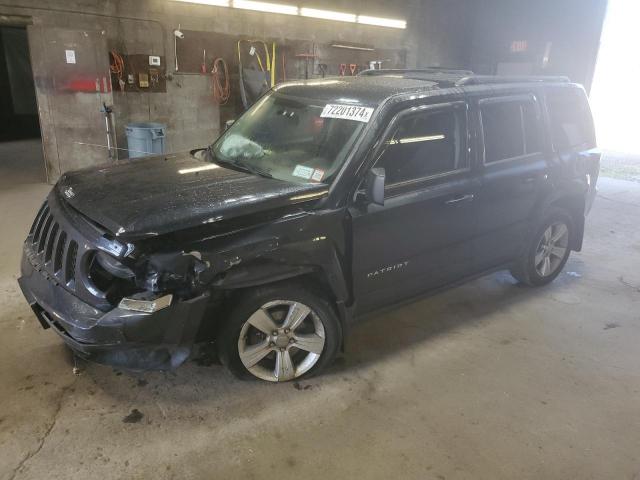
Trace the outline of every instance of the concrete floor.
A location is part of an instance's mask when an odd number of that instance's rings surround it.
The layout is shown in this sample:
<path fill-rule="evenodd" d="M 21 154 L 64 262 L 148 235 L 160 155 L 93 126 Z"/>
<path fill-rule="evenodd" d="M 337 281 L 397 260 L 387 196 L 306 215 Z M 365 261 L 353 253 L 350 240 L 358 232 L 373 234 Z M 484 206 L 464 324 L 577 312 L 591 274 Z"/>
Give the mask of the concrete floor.
<path fill-rule="evenodd" d="M 218 366 L 200 366 L 192 362 L 171 373 L 125 374 L 102 366 L 84 365 L 79 377 L 72 373 L 73 359 L 53 332 L 41 330 L 16 285 L 20 245 L 38 206 L 50 187 L 32 184 L 3 189 L 0 194 L 3 228 L 0 237 L 0 323 L 4 330 L 0 342 L 0 479 L 82 478 L 91 479 L 285 478 L 452 479 L 639 479 L 640 470 L 640 184 L 602 178 L 600 195 L 589 220 L 584 251 L 573 256 L 558 281 L 544 289 L 519 288 L 508 274 L 497 274 L 371 320 L 354 329 L 347 355 L 323 376 L 296 384 L 275 385 L 237 381 Z"/>
<path fill-rule="evenodd" d="M 4 142 L 0 142 L 0 190 L 13 185 L 18 185 L 28 183 L 40 183 L 46 181 L 42 144 L 40 139 L 24 139 Z"/>

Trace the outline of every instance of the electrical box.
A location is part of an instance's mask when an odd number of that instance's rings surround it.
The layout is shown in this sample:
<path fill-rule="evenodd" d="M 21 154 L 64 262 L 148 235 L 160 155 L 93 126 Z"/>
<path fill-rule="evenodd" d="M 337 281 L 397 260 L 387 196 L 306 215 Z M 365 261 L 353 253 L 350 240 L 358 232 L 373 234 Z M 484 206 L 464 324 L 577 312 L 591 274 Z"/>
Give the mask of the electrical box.
<path fill-rule="evenodd" d="M 160 56 L 149 56 L 149 65 L 152 66 L 159 66 L 161 65 L 161 61 Z"/>

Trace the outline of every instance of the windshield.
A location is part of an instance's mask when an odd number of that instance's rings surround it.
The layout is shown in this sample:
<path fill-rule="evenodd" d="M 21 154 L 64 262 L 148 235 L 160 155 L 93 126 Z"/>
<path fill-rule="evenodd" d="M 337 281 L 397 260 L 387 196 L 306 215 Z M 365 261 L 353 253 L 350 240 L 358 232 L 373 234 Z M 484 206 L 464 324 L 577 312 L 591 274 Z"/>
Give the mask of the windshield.
<path fill-rule="evenodd" d="M 364 120 L 337 118 L 329 110 L 326 103 L 306 98 L 287 96 L 277 92 L 273 92 L 264 97 L 234 123 L 211 148 L 215 162 L 225 163 L 260 174 L 298 183 L 328 183 L 341 166 L 365 125 Z M 365 113 L 367 121 L 373 108 L 352 107 Z"/>

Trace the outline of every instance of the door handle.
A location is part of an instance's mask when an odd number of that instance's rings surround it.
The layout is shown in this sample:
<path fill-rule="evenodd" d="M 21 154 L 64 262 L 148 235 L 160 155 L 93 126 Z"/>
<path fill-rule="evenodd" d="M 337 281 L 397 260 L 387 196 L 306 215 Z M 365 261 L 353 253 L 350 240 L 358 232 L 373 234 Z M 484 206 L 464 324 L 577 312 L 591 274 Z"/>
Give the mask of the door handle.
<path fill-rule="evenodd" d="M 471 201 L 475 198 L 475 194 L 467 194 L 462 196 L 451 199 L 445 202 L 446 205 L 454 205 L 459 203 Z"/>
<path fill-rule="evenodd" d="M 538 176 L 536 175 L 528 177 L 524 177 L 522 180 L 523 183 L 529 184 L 534 183 L 539 180 L 547 180 L 548 178 L 548 174 Z"/>

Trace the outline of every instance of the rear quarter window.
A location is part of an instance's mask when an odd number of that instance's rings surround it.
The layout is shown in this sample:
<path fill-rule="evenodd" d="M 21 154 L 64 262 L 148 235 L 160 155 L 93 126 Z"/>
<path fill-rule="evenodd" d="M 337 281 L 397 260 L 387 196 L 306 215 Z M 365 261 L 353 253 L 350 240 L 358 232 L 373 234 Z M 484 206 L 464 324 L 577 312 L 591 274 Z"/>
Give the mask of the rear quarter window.
<path fill-rule="evenodd" d="M 595 146 L 595 137 L 592 116 L 586 96 L 582 90 L 571 88 L 562 88 L 548 91 L 546 96 L 549 113 L 553 144 L 556 150 L 565 150 L 583 146 L 588 147 Z"/>

